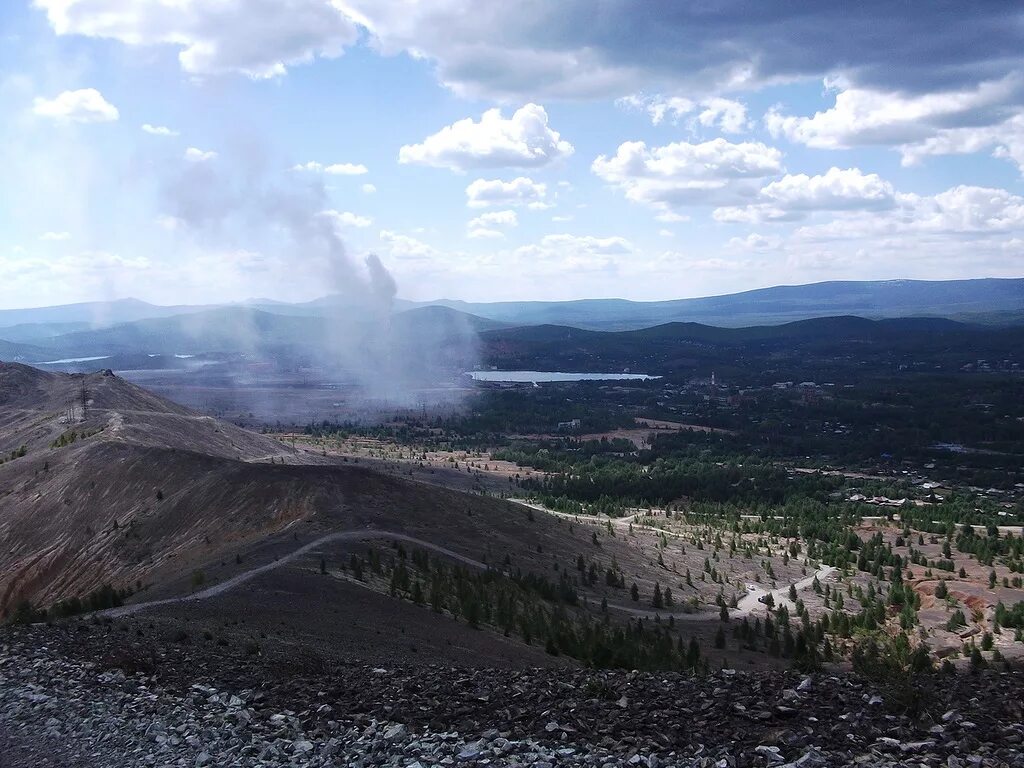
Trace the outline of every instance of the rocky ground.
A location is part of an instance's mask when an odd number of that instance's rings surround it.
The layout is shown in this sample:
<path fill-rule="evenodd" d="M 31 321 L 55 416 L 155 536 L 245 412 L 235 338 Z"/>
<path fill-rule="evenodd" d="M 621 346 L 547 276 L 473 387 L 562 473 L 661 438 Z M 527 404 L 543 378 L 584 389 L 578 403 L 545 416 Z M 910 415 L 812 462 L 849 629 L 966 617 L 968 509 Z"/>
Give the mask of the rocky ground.
<path fill-rule="evenodd" d="M 146 653 L 115 625 L 14 628 L 0 631 L 0 768 L 171 766 L 617 766 L 712 766 L 723 768 L 750 766 L 1024 766 L 1024 714 L 1020 698 L 1024 678 L 1014 673 L 989 671 L 974 675 L 932 676 L 917 690 L 874 685 L 841 673 L 741 672 L 722 670 L 700 677 L 672 673 L 598 672 L 571 667 L 524 670 L 349 663 L 322 670 L 290 669 L 260 652 L 193 643 L 153 644 Z"/>

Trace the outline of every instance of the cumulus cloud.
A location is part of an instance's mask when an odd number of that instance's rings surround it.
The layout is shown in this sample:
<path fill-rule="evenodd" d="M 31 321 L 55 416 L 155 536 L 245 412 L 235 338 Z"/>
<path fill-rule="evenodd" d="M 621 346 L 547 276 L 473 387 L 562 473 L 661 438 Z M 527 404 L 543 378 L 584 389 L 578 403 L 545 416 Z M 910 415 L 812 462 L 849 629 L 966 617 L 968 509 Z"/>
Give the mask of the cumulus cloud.
<path fill-rule="evenodd" d="M 783 242 L 779 236 L 767 236 L 756 233 L 751 233 L 742 238 L 738 237 L 731 238 L 727 243 L 727 248 L 732 250 L 751 251 L 760 251 L 773 250 L 779 248 Z"/>
<path fill-rule="evenodd" d="M 155 125 L 146 123 L 141 126 L 142 131 L 151 135 L 166 137 L 176 137 L 180 133 L 165 126 Z"/>
<path fill-rule="evenodd" d="M 892 185 L 875 174 L 866 174 L 857 168 L 840 169 L 832 166 L 824 175 L 810 176 L 804 174 L 788 175 L 777 181 L 771 182 L 761 190 L 761 196 L 774 204 L 787 209 L 812 210 L 877 209 L 892 207 L 894 194 Z"/>
<path fill-rule="evenodd" d="M 502 231 L 481 226 L 472 228 L 467 233 L 467 237 L 471 239 L 499 239 L 504 237 L 504 233 Z"/>
<path fill-rule="evenodd" d="M 959 185 L 932 196 L 907 196 L 903 201 L 903 206 L 912 210 L 914 215 L 907 217 L 894 217 L 894 225 L 907 230 L 944 233 L 988 235 L 986 234 L 1024 231 L 1024 197 L 1010 193 L 1006 190 L 965 185 Z"/>
<path fill-rule="evenodd" d="M 117 121 L 119 117 L 119 110 L 107 101 L 99 91 L 93 88 L 87 88 L 71 91 L 64 91 L 51 100 L 39 96 L 34 100 L 33 112 L 37 115 L 60 121 L 66 121 L 82 123 L 96 123 Z"/>
<path fill-rule="evenodd" d="M 567 276 L 579 272 L 608 272 L 617 269 L 620 257 L 632 255 L 636 250 L 631 242 L 620 236 L 603 237 L 567 234 L 548 234 L 535 243 L 519 247 L 512 252 L 512 256 L 531 270 L 542 274 L 557 272 Z"/>
<path fill-rule="evenodd" d="M 660 125 L 667 117 L 675 124 L 684 116 L 692 112 L 696 107 L 696 103 L 689 99 L 677 96 L 669 97 L 658 95 L 647 96 L 639 92 L 616 100 L 616 104 L 625 109 L 631 109 L 646 112 L 654 125 Z"/>
<path fill-rule="evenodd" d="M 150 271 L 153 265 L 148 258 L 140 256 L 127 257 L 107 251 L 84 251 L 46 256 L 20 254 L 12 258 L 0 255 L 0 283 L 13 294 L 42 305 L 68 301 L 79 301 L 98 294 L 131 275 L 142 275 Z"/>
<path fill-rule="evenodd" d="M 518 177 L 510 181 L 477 179 L 467 186 L 466 191 L 468 207 L 479 208 L 494 206 L 524 206 L 536 208 L 547 207 L 547 186 L 543 183 L 538 183 L 527 177 Z"/>
<path fill-rule="evenodd" d="M 380 241 L 391 257 L 402 260 L 423 261 L 434 261 L 440 254 L 439 250 L 416 238 L 400 233 L 389 230 L 381 230 L 378 236 Z"/>
<path fill-rule="evenodd" d="M 900 146 L 904 166 L 913 166 L 929 156 L 960 154 L 970 154 L 983 151 L 990 151 L 993 157 L 1004 159 L 1013 162 L 1024 175 L 1024 111 L 1000 123 L 987 126 L 974 126 L 940 129 L 932 136 L 918 143 Z"/>
<path fill-rule="evenodd" d="M 540 167 L 571 155 L 575 148 L 548 125 L 548 116 L 543 107 L 531 103 L 520 108 L 509 118 L 502 117 L 500 109 L 487 110 L 478 122 L 470 118 L 458 121 L 425 139 L 422 143 L 400 147 L 399 162 L 446 168 L 457 171 L 479 168 L 516 167 Z"/>
<path fill-rule="evenodd" d="M 514 227 L 518 225 L 518 217 L 515 211 L 511 210 L 486 212 L 475 218 L 469 222 L 468 227 L 472 228 L 476 227 L 501 226 Z"/>
<path fill-rule="evenodd" d="M 750 128 L 746 106 L 738 101 L 721 97 L 712 97 L 697 101 L 677 96 L 633 94 L 615 101 L 619 106 L 626 109 L 633 109 L 647 112 L 653 125 L 658 125 L 668 119 L 675 125 L 685 118 L 691 129 L 701 126 L 708 128 L 716 128 L 725 133 L 742 133 Z"/>
<path fill-rule="evenodd" d="M 518 217 L 515 211 L 510 210 L 492 211 L 486 212 L 469 221 L 467 225 L 467 237 L 471 239 L 498 239 L 504 237 L 504 233 L 499 227 L 509 228 L 518 226 Z"/>
<path fill-rule="evenodd" d="M 825 80 L 826 89 L 836 92 L 834 106 L 809 117 L 787 115 L 779 108 L 772 109 L 765 115 L 765 125 L 771 133 L 812 147 L 833 149 L 869 145 L 902 145 L 924 140 L 939 130 L 976 121 L 983 116 L 1005 115 L 1005 103 L 1022 95 L 1021 75 L 1015 74 L 995 81 L 981 83 L 964 90 L 918 94 L 904 94 L 887 90 L 850 87 L 844 80 Z"/>
<path fill-rule="evenodd" d="M 293 166 L 292 170 L 324 173 L 331 175 L 363 175 L 368 173 L 368 168 L 364 164 L 342 163 L 329 164 L 325 165 L 315 161 L 310 161 L 306 163 Z"/>
<path fill-rule="evenodd" d="M 236 72 L 255 78 L 266 78 L 283 75 L 287 66 L 309 62 L 318 56 L 333 58 L 358 39 L 358 26 L 341 8 L 341 4 L 327 0 L 236 0 L 210 3 L 205 0 L 136 0 L 126 3 L 115 0 L 35 0 L 35 5 L 45 11 L 50 25 L 58 35 L 75 35 L 116 40 L 131 46 L 168 45 L 177 48 L 181 68 L 190 74 L 203 75 Z"/>
<path fill-rule="evenodd" d="M 698 122 L 704 127 L 716 127 L 725 133 L 742 133 L 749 129 L 746 106 L 738 101 L 719 97 L 715 97 L 701 102 L 703 109 L 697 117 Z"/>
<path fill-rule="evenodd" d="M 792 240 L 796 245 L 807 243 L 829 243 L 832 248 L 852 247 L 894 250 L 903 247 L 906 253 L 929 253 L 929 249 L 948 258 L 968 260 L 991 243 L 1001 249 L 1024 230 L 1024 198 L 1005 190 L 965 185 L 959 185 L 933 195 L 897 194 L 895 206 L 890 210 L 878 212 L 854 211 L 843 213 L 827 222 L 802 226 L 793 233 Z M 1003 270 L 1014 265 L 1003 260 Z"/>
<path fill-rule="evenodd" d="M 217 153 L 213 151 L 205 151 L 194 147 L 190 147 L 185 150 L 184 157 L 187 161 L 192 162 L 199 163 L 211 161 L 217 157 Z"/>
<path fill-rule="evenodd" d="M 48 231 L 39 236 L 40 241 L 47 241 L 52 242 L 69 240 L 71 237 L 70 233 L 63 231 Z"/>
<path fill-rule="evenodd" d="M 363 216 L 347 211 L 341 211 L 330 209 L 322 211 L 320 215 L 330 221 L 337 229 L 352 228 L 364 228 L 369 226 L 373 223 L 371 218 Z"/>
<path fill-rule="evenodd" d="M 642 141 L 624 142 L 613 157 L 601 155 L 592 163 L 592 171 L 605 181 L 623 190 L 629 199 L 662 208 L 692 205 L 720 205 L 754 196 L 758 189 L 757 180 L 777 175 L 783 171 L 781 151 L 759 142 L 732 143 L 722 138 L 701 143 L 681 142 L 650 148 Z"/>
<path fill-rule="evenodd" d="M 895 206 L 896 193 L 891 184 L 875 174 L 865 174 L 858 168 L 841 169 L 832 166 L 825 174 L 813 176 L 802 174 L 788 175 L 763 187 L 758 193 L 757 202 L 746 206 L 727 206 L 716 209 L 712 214 L 716 221 L 730 223 L 757 223 L 793 220 L 815 211 L 884 210 Z"/>
<path fill-rule="evenodd" d="M 810 116 L 788 115 L 778 106 L 765 115 L 764 124 L 773 136 L 784 136 L 791 141 L 817 148 L 840 149 L 873 145 L 894 147 L 901 152 L 905 164 L 913 164 L 928 155 L 963 153 L 991 149 L 997 156 L 1006 157 L 1024 168 L 1024 74 L 1016 72 L 998 79 L 979 83 L 961 90 L 915 94 L 851 87 L 843 80 L 826 80 L 826 87 L 836 92 L 834 106 Z"/>
<path fill-rule="evenodd" d="M 377 188 L 374 184 L 370 183 L 364 183 L 361 187 L 361 191 L 365 194 L 369 195 L 377 192 Z"/>

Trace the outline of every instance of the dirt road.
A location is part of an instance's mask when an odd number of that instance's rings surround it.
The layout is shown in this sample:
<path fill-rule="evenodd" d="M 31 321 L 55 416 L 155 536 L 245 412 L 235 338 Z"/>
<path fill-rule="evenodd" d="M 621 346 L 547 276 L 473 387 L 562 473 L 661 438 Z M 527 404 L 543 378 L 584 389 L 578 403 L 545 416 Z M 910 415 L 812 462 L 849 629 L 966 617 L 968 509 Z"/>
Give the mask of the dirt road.
<path fill-rule="evenodd" d="M 253 568 L 196 593 L 170 598 L 126 605 L 98 612 L 97 616 L 115 618 L 134 614 L 147 609 L 165 605 L 176 604 L 208 599 L 224 593 L 260 575 L 290 563 L 323 545 L 333 542 L 372 539 L 385 539 L 402 541 L 428 549 L 475 568 L 486 569 L 486 564 L 455 552 L 439 545 L 398 532 L 370 529 L 356 529 L 337 532 L 323 536 L 272 562 Z"/>

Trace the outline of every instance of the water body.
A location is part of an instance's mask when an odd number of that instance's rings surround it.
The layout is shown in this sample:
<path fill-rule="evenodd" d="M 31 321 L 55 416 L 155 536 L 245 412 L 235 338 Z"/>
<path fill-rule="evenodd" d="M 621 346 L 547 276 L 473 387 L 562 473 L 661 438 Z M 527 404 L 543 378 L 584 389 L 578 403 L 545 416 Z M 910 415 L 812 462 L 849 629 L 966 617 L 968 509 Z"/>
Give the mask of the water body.
<path fill-rule="evenodd" d="M 598 380 L 645 380 L 656 379 L 661 377 L 644 374 L 622 373 L 580 373 L 540 371 L 474 371 L 467 374 L 475 381 L 510 383 L 534 383 L 567 382 Z"/>
<path fill-rule="evenodd" d="M 104 356 L 82 357 L 74 358 L 70 358 L 48 361 L 43 361 L 33 364 L 38 365 L 52 365 L 73 363 L 86 362 L 109 359 L 109 355 Z"/>

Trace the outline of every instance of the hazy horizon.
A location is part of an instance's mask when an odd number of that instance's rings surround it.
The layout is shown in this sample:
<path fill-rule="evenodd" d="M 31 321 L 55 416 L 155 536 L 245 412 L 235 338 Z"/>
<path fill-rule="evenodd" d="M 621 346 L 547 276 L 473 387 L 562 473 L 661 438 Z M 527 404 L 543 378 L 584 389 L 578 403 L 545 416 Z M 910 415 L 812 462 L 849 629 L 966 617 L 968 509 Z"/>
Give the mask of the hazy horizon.
<path fill-rule="evenodd" d="M 446 296 L 429 299 L 410 299 L 398 294 L 394 301 L 420 305 L 427 305 L 447 303 L 475 304 L 528 303 L 559 303 L 597 301 L 622 301 L 641 304 L 724 297 L 779 288 L 797 288 L 834 283 L 934 283 L 994 280 L 1024 280 L 1024 274 L 1017 276 L 1000 277 L 982 276 L 961 279 L 956 281 L 928 280 L 913 278 L 896 278 L 885 280 L 866 280 L 862 281 L 832 280 L 793 284 L 773 284 L 739 289 L 733 292 L 695 295 L 673 295 L 662 298 L 636 299 L 612 295 L 557 299 L 539 299 L 527 297 L 487 301 L 482 301 Z M 255 296 L 237 300 L 212 301 L 199 303 L 150 301 L 133 295 L 126 295 L 113 298 L 97 298 L 59 304 L 39 304 L 15 306 L 0 306 L 0 311 L 15 311 L 83 304 L 108 304 L 135 301 L 162 308 L 195 307 L 244 306 L 271 304 L 292 305 L 312 303 L 329 300 L 340 295 L 336 293 L 324 293 L 291 301 L 267 296 Z"/>

